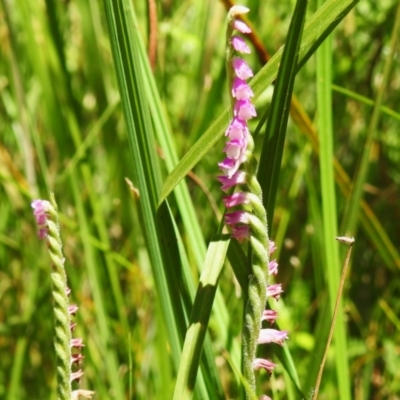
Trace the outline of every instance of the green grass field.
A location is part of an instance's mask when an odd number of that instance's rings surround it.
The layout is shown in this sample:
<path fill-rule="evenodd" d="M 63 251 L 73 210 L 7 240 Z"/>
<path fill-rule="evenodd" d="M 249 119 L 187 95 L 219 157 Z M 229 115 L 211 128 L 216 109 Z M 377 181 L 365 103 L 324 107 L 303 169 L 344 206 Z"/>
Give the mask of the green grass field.
<path fill-rule="evenodd" d="M 53 342 L 54 328 L 49 258 L 45 242 L 39 241 L 30 203 L 34 198 L 48 199 L 53 191 L 58 204 L 61 234 L 72 303 L 79 305 L 74 336 L 84 338 L 83 377 L 79 386 L 96 392 L 94 399 L 239 399 L 244 397 L 241 369 L 241 335 L 248 266 L 248 247 L 218 236 L 224 210 L 217 163 L 222 159 L 230 103 L 225 64 L 226 15 L 231 1 L 185 0 L 180 1 L 80 0 L 40 1 L 0 0 L 0 400 L 56 399 L 56 361 Z M 347 247 L 334 240 L 337 235 L 356 237 L 335 329 L 318 396 L 320 400 L 400 399 L 400 54 L 400 1 L 390 0 L 309 0 L 304 23 L 296 7 L 305 6 L 305 0 L 279 2 L 248 0 L 246 20 L 254 31 L 246 40 L 253 53 L 245 58 L 257 76 L 251 80 L 258 117 L 250 121 L 250 129 L 255 135 L 255 155 L 259 162 L 258 175 L 267 212 L 270 238 L 276 242 L 279 273 L 273 280 L 283 285 L 283 296 L 270 304 L 279 311 L 279 327 L 290 332 L 284 346 L 260 345 L 258 351 L 278 364 L 271 378 L 264 370 L 257 374 L 257 395 L 264 393 L 275 399 L 311 399 L 327 338 Z M 186 345 L 198 346 L 182 356 L 188 326 L 195 330 Z M 198 288 L 204 289 L 200 304 L 195 298 Z M 184 378 L 177 381 L 180 365 Z"/>

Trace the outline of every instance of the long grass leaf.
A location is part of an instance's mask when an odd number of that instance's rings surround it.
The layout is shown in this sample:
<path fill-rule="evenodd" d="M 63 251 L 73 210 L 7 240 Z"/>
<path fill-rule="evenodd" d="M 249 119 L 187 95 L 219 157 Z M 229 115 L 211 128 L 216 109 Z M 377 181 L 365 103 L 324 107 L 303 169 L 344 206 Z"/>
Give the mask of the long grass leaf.
<path fill-rule="evenodd" d="M 125 1 L 104 1 L 114 59 L 128 134 L 134 168 L 133 172 L 140 194 L 140 204 L 144 222 L 143 227 L 158 293 L 166 325 L 174 363 L 177 369 L 181 351 L 181 332 L 179 332 L 179 322 L 175 320 L 174 310 L 180 309 L 181 305 L 173 304 L 168 287 L 167 272 L 162 256 L 162 251 L 158 236 L 156 205 L 161 180 L 160 169 L 158 165 L 153 134 L 146 97 L 146 93 L 143 87 L 142 70 L 135 49 L 136 37 L 129 35 L 128 20 L 132 21 L 132 12 L 131 5 Z"/>
<path fill-rule="evenodd" d="M 174 395 L 174 400 L 189 399 L 192 397 L 196 379 L 197 371 L 203 349 L 203 345 L 218 283 L 219 278 L 224 262 L 229 243 L 229 239 L 226 237 L 214 237 L 209 246 L 202 273 L 197 291 L 188 329 L 186 335 Z M 221 398 L 222 393 L 214 393 L 213 398 Z"/>
<path fill-rule="evenodd" d="M 264 206 L 267 211 L 268 226 L 271 227 L 274 213 L 275 202 L 279 178 L 288 119 L 293 88 L 296 74 L 298 58 L 298 50 L 300 46 L 307 6 L 307 1 L 298 0 L 296 6 L 289 29 L 278 73 L 271 105 L 268 111 L 269 115 L 266 126 L 266 133 L 262 149 L 259 163 L 257 176 L 263 192 L 263 200 Z"/>
<path fill-rule="evenodd" d="M 320 47 L 317 53 L 317 95 L 318 117 L 318 128 L 320 144 L 320 151 L 319 158 L 322 202 L 323 231 L 324 243 L 323 251 L 325 256 L 326 278 L 329 290 L 330 309 L 333 313 L 339 284 L 340 270 L 340 261 L 338 243 L 333 239 L 338 235 L 335 184 L 333 164 L 334 155 L 333 142 L 332 99 L 331 89 L 332 75 L 332 39 L 330 35 Z M 336 349 L 335 358 L 339 397 L 343 399 L 350 399 L 351 388 L 349 378 L 349 372 L 345 321 L 343 315 L 343 305 L 339 301 L 335 333 L 335 343 Z"/>

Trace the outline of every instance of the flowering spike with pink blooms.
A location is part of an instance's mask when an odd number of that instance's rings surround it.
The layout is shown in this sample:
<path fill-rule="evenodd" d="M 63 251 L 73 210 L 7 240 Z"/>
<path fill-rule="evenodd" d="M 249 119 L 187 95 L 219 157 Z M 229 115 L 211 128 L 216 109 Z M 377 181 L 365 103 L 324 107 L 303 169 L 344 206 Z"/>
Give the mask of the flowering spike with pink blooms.
<path fill-rule="evenodd" d="M 52 291 L 54 303 L 55 329 L 55 340 L 54 340 L 57 362 L 57 400 L 64 400 L 79 399 L 79 396 L 91 399 L 94 393 L 93 391 L 79 389 L 72 391 L 71 383 L 75 380 L 78 381 L 84 374 L 82 370 L 72 372 L 72 365 L 79 365 L 84 357 L 78 352 L 84 346 L 81 338 L 72 338 L 72 331 L 77 324 L 71 322 L 71 317 L 75 315 L 78 310 L 78 305 L 69 305 L 69 296 L 71 291 L 67 286 L 67 280 L 64 266 L 65 260 L 62 253 L 62 244 L 60 236 L 57 208 L 53 194 L 51 194 L 51 202 L 44 200 L 34 200 L 31 204 L 38 228 L 38 235 L 40 239 L 47 241 L 49 253 L 52 263 L 51 273 L 52 285 Z M 73 353 L 71 349 L 78 349 L 78 351 Z"/>
<path fill-rule="evenodd" d="M 248 126 L 248 122 L 257 115 L 252 99 L 254 94 L 247 81 L 255 75 L 247 62 L 242 58 L 242 54 L 248 54 L 252 51 L 241 34 L 247 34 L 251 32 L 247 24 L 237 18 L 250 10 L 242 6 L 233 6 L 228 14 L 226 61 L 230 96 L 232 105 L 231 112 L 232 118 L 226 130 L 227 143 L 224 148 L 225 159 L 218 164 L 222 174 L 218 178 L 222 185 L 221 189 L 225 191 L 239 189 L 223 198 L 225 206 L 229 211 L 225 213 L 224 222 L 231 230 L 231 237 L 242 243 L 248 239 L 251 247 L 251 266 L 252 274 L 249 279 L 248 290 L 248 302 L 246 310 L 242 336 L 243 354 L 243 373 L 249 385 L 246 386 L 246 399 L 254 398 L 256 383 L 254 370 L 265 369 L 270 375 L 276 365 L 272 361 L 256 358 L 257 343 L 277 343 L 282 345 L 287 336 L 287 332 L 274 329 L 262 329 L 263 320 L 273 325 L 277 317 L 277 312 L 270 310 L 265 310 L 267 296 L 277 300 L 282 292 L 282 286 L 278 284 L 268 285 L 268 276 L 277 274 L 278 266 L 276 260 L 269 261 L 269 256 L 275 249 L 275 244 L 268 239 L 267 219 L 265 209 L 262 202 L 262 191 L 256 177 L 257 164 L 252 153 L 254 145 Z"/>

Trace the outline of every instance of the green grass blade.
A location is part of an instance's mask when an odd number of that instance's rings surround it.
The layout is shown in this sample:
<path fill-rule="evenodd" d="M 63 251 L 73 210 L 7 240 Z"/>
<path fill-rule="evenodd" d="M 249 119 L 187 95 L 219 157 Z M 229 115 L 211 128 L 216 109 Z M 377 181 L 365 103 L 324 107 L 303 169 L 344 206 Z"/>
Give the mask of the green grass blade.
<path fill-rule="evenodd" d="M 355 100 L 360 102 L 361 103 L 366 105 L 373 106 L 375 105 L 375 102 L 369 98 L 361 95 L 346 88 L 333 84 L 331 86 L 333 90 Z M 400 121 L 400 113 L 390 108 L 383 105 L 381 105 L 380 110 L 382 113 L 392 117 L 393 118 Z"/>
<path fill-rule="evenodd" d="M 298 53 L 302 37 L 303 29 L 307 7 L 307 1 L 299 0 L 296 5 L 290 25 L 278 73 L 271 105 L 268 111 L 269 115 L 266 126 L 266 134 L 261 153 L 257 176 L 264 194 L 263 199 L 264 206 L 267 211 L 268 226 L 271 227 L 272 223 L 275 205 L 275 200 L 278 187 L 284 144 L 292 94 L 297 69 Z M 298 393 L 301 393 L 300 385 L 295 365 L 286 345 L 283 349 L 277 346 L 274 350 L 287 372 L 293 382 Z"/>
<path fill-rule="evenodd" d="M 174 400 L 189 399 L 192 397 L 195 384 L 198 367 L 203 348 L 203 345 L 218 283 L 219 278 L 225 259 L 229 243 L 229 237 L 224 236 L 213 238 L 209 246 L 202 273 L 196 295 L 188 328 L 185 339 L 174 395 Z M 223 393 L 214 393 L 213 398 L 223 398 Z"/>
<path fill-rule="evenodd" d="M 128 1 L 104 1 L 112 49 L 128 133 L 134 168 L 135 183 L 140 191 L 140 204 L 144 223 L 143 228 L 158 294 L 166 325 L 175 367 L 178 367 L 181 350 L 181 332 L 179 332 L 179 321 L 175 320 L 174 308 L 180 309 L 181 305 L 173 304 L 168 285 L 167 272 L 162 256 L 162 251 L 158 236 L 156 205 L 161 180 L 152 128 L 149 113 L 141 66 L 136 50 L 137 44 L 137 39 L 130 30 L 129 25 L 133 21 L 131 5 Z"/>
<path fill-rule="evenodd" d="M 176 147 L 169 126 L 152 71 L 148 61 L 148 57 L 141 37 L 138 34 L 138 45 L 137 50 L 141 58 L 141 63 L 147 84 L 145 87 L 155 131 L 157 142 L 161 147 L 167 170 L 171 171 L 178 161 Z M 181 182 L 175 189 L 175 195 L 180 214 L 187 233 L 189 246 L 194 255 L 199 270 L 202 271 L 206 249 L 204 240 L 195 211 L 194 204 L 191 199 L 188 188 L 185 182 Z M 202 372 L 209 385 L 209 392 L 211 396 L 221 391 L 220 378 L 215 364 L 211 342 L 207 339 L 204 344 L 202 367 Z M 217 288 L 214 307 L 213 311 L 218 328 L 215 333 L 226 344 L 226 324 L 228 313 L 221 294 Z M 195 288 L 192 275 L 192 271 L 189 262 L 182 262 L 182 279 L 185 283 L 181 295 L 188 297 L 185 302 L 186 314 L 190 315 L 192 307 L 192 300 L 195 295 Z M 169 230 L 160 235 L 163 242 L 167 238 L 173 238 L 179 235 L 178 229 L 170 226 Z M 166 264 L 174 265 L 173 261 L 176 257 L 171 257 L 171 262 Z M 174 274 L 177 272 L 172 270 L 168 274 Z M 171 287 L 177 287 L 172 282 Z M 162 204 L 159 209 L 163 208 Z"/>
<path fill-rule="evenodd" d="M 266 133 L 260 158 L 257 176 L 261 186 L 263 194 L 263 203 L 267 212 L 268 226 L 271 227 L 274 213 L 275 202 L 279 179 L 289 113 L 292 94 L 296 74 L 298 58 L 298 50 L 300 46 L 307 6 L 307 1 L 302 0 L 298 0 L 295 9 L 291 22 L 280 65 L 271 105 L 268 111 L 269 115 L 266 126 Z"/>
<path fill-rule="evenodd" d="M 146 53 L 143 42 L 139 36 L 139 45 L 138 49 L 142 58 L 143 71 L 145 75 L 145 79 L 148 84 L 145 88 L 148 92 L 149 105 L 157 141 L 163 152 L 165 163 L 168 171 L 171 171 L 178 162 L 178 157 L 173 137 L 166 117 L 164 108 L 161 103 L 160 95 L 157 88 L 153 73 L 148 62 Z M 179 210 L 188 238 L 190 250 L 194 255 L 199 272 L 202 270 L 204 258 L 206 254 L 206 248 L 204 239 L 195 210 L 194 202 L 191 199 L 186 182 L 182 181 L 175 188 L 174 192 Z M 228 315 L 227 309 L 219 289 L 217 289 L 213 311 L 218 328 L 217 333 L 222 341 L 227 344 L 226 326 Z M 211 373 L 213 368 L 210 364 L 204 373 Z M 236 341 L 233 345 L 237 347 Z M 206 352 L 210 351 L 211 349 L 206 350 Z"/>
<path fill-rule="evenodd" d="M 332 103 L 331 87 L 332 77 L 332 37 L 328 37 L 317 52 L 317 96 L 318 118 L 318 128 L 320 144 L 320 151 L 319 156 L 322 202 L 323 233 L 326 276 L 329 292 L 330 310 L 333 311 L 339 285 L 340 269 L 340 262 L 338 242 L 334 238 L 338 236 L 335 185 L 333 164 L 334 154 L 333 146 Z M 341 301 L 339 305 L 334 338 L 336 351 L 335 358 L 339 397 L 345 399 L 351 399 L 351 387 L 349 379 L 349 372 L 346 335 L 346 326 L 343 314 L 343 306 Z"/>
<path fill-rule="evenodd" d="M 177 245 L 177 231 L 173 228 L 172 216 L 165 201 L 156 211 L 156 200 L 159 192 L 160 170 L 157 159 L 156 149 L 147 101 L 149 92 L 142 83 L 147 82 L 144 75 L 140 52 L 139 37 L 137 31 L 131 28 L 130 22 L 134 21 L 133 11 L 127 3 L 123 4 L 127 12 L 123 12 L 122 3 L 116 2 L 111 4 L 106 2 L 110 31 L 121 95 L 135 167 L 135 182 L 138 186 L 140 193 L 140 206 L 143 223 L 143 228 L 147 242 L 154 275 L 169 334 L 175 367 L 179 368 L 180 348 L 186 328 L 186 318 L 182 303 L 182 299 L 188 311 L 191 307 L 190 282 L 182 287 L 181 283 L 188 280 L 188 266 L 182 272 L 181 259 Z M 198 387 L 200 398 L 207 398 L 207 389 L 201 376 Z M 211 373 L 215 366 L 209 362 L 206 369 L 206 374 Z M 210 376 L 208 382 L 216 382 Z M 217 389 L 210 387 L 211 393 Z M 176 273 L 181 270 L 181 277 Z M 210 361 L 209 356 L 206 360 Z"/>

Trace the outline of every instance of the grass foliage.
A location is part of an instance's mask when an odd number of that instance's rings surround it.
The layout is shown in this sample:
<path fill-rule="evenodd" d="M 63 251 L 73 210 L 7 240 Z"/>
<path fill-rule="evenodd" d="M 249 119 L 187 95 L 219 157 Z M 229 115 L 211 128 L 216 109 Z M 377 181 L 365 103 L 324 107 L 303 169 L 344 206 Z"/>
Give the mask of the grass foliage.
<path fill-rule="evenodd" d="M 55 1 L 0 0 L 0 399 L 55 399 L 55 364 L 49 259 L 44 245 L 38 240 L 30 203 L 33 198 L 47 199 L 53 190 L 60 210 L 61 233 L 72 300 L 80 306 L 75 336 L 84 338 L 83 387 L 96 391 L 95 399 L 172 399 L 180 363 L 188 365 L 180 383 L 186 396 L 200 399 L 239 398 L 242 394 L 240 340 L 243 306 L 243 282 L 247 282 L 245 248 L 228 242 L 226 236 L 218 236 L 223 207 L 216 163 L 221 160 L 229 101 L 224 61 L 225 19 L 229 1 L 169 1 L 87 0 Z M 397 399 L 400 395 L 399 247 L 400 191 L 400 103 L 399 2 L 390 0 L 332 1 L 309 1 L 291 102 L 285 101 L 285 89 L 279 89 L 283 109 L 271 103 L 272 91 L 296 2 L 246 1 L 253 30 L 250 66 L 261 73 L 252 80 L 259 118 L 251 122 L 253 133 L 257 127 L 256 155 L 263 160 L 259 175 L 263 188 L 273 179 L 277 199 L 267 207 L 274 213 L 269 235 L 276 241 L 280 271 L 276 281 L 283 283 L 285 293 L 278 304 L 280 328 L 290 331 L 284 351 L 266 345 L 263 349 L 278 365 L 271 379 L 264 371 L 259 373 L 259 392 L 281 399 L 310 398 L 329 330 L 333 305 L 346 250 L 333 237 L 348 234 L 356 239 L 335 333 L 322 380 L 319 399 Z M 263 119 L 267 114 L 283 136 L 281 167 L 264 146 L 273 135 Z M 288 106 L 291 110 L 287 130 L 279 124 Z M 194 346 L 183 350 L 187 325 Z M 280 74 L 294 74 L 287 64 Z M 275 166 L 268 176 L 268 160 Z M 192 374 L 199 368 L 195 386 Z"/>

